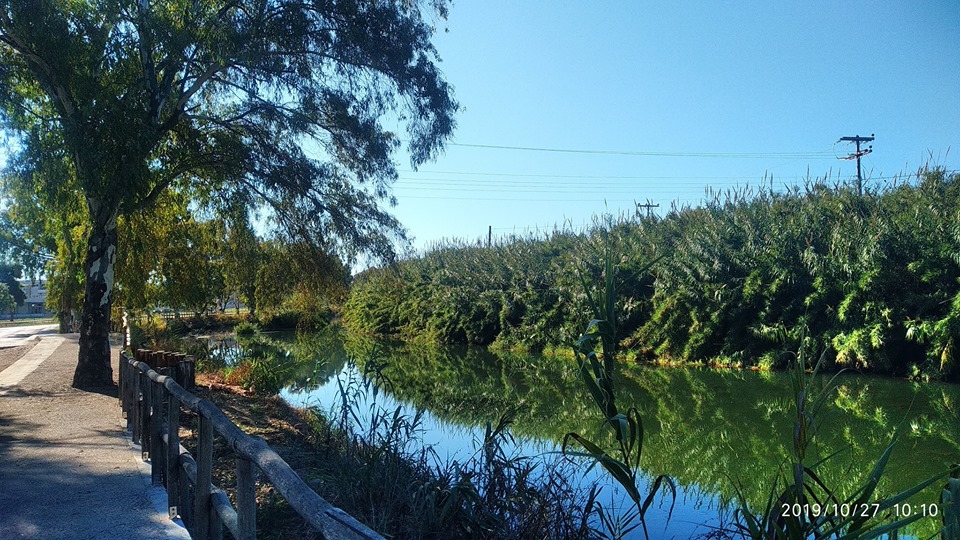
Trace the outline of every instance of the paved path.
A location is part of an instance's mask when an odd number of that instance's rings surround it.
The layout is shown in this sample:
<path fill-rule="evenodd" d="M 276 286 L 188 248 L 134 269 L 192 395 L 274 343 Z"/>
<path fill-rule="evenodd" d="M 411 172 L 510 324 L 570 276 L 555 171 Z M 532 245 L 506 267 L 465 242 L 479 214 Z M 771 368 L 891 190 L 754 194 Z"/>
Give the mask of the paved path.
<path fill-rule="evenodd" d="M 140 447 L 132 444 L 126 435 L 114 386 L 99 393 L 78 390 L 70 387 L 78 353 L 77 335 L 44 336 L 18 360 L 0 373 L 0 539 L 80 539 L 189 538 L 185 530 L 167 518 L 165 493 L 162 488 L 150 486 L 149 466 L 140 460 Z"/>
<path fill-rule="evenodd" d="M 11 347 L 22 345 L 30 340 L 49 335 L 56 335 L 58 331 L 58 325 L 53 324 L 47 325 L 18 326 L 6 327 L 0 327 L 0 348 Z"/>

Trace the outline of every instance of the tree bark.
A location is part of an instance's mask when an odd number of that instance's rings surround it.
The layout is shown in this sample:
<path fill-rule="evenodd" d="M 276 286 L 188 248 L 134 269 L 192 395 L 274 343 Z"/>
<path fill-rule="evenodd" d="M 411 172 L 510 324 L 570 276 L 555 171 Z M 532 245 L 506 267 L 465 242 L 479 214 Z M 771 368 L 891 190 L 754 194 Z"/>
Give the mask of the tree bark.
<path fill-rule="evenodd" d="M 93 223 L 93 227 L 88 242 L 88 247 L 84 268 L 86 285 L 81 315 L 78 365 L 74 375 L 73 386 L 80 388 L 113 386 L 109 337 L 117 237 L 117 207 L 107 207 L 99 201 L 88 198 L 88 205 Z"/>
<path fill-rule="evenodd" d="M 77 332 L 76 321 L 76 302 L 75 304 L 76 290 L 72 277 L 75 271 L 74 257 L 73 256 L 74 250 L 71 232 L 71 227 L 65 223 L 62 227 L 61 233 L 66 247 L 65 251 L 67 254 L 66 269 L 62 278 L 63 284 L 61 288 L 60 303 L 60 307 L 58 313 L 60 334 Z"/>

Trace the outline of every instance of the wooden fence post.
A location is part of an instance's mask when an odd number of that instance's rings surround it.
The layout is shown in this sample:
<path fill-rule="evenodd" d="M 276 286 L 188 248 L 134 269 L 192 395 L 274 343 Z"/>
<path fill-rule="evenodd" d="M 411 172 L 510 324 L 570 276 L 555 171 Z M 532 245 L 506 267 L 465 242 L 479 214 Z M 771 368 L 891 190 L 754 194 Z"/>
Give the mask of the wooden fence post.
<path fill-rule="evenodd" d="M 189 476 L 185 474 L 184 465 L 178 456 L 177 462 L 178 472 L 181 476 L 179 499 L 180 505 L 178 509 L 182 521 L 189 531 L 195 534 L 195 522 L 194 517 L 195 496 L 196 492 L 194 487 L 190 485 Z"/>
<path fill-rule="evenodd" d="M 129 392 L 128 397 L 129 401 L 128 424 L 131 430 L 131 438 L 133 443 L 139 443 L 139 436 L 137 432 L 137 410 L 139 406 L 137 401 L 138 391 L 138 379 L 136 376 L 137 371 L 135 367 L 131 365 L 131 370 L 129 374 Z"/>
<path fill-rule="evenodd" d="M 195 357 L 187 355 L 180 362 L 179 366 L 182 382 L 180 383 L 182 387 L 188 390 L 192 390 L 195 386 Z"/>
<path fill-rule="evenodd" d="M 202 414 L 199 415 L 200 420 L 197 449 L 198 453 L 196 480 L 194 488 L 194 499 L 195 538 L 199 540 L 209 540 L 211 531 L 211 516 L 214 512 L 210 500 L 212 477 L 213 446 L 214 430 L 211 420 Z"/>
<path fill-rule="evenodd" d="M 210 511 L 210 540 L 223 540 L 224 537 L 223 532 L 223 523 L 212 504 L 211 503 Z"/>
<path fill-rule="evenodd" d="M 140 437 L 136 433 L 136 425 L 138 402 L 138 389 L 137 382 L 139 370 L 136 366 L 128 361 L 126 374 L 127 378 L 126 388 L 127 392 L 127 415 L 128 427 L 132 430 L 134 442 L 138 442 Z"/>
<path fill-rule="evenodd" d="M 166 463 L 166 489 L 168 501 L 168 509 L 170 518 L 175 519 L 179 513 L 180 499 L 181 468 L 179 464 L 180 442 L 179 435 L 180 413 L 180 400 L 174 395 L 169 393 L 167 412 L 167 440 Z"/>
<path fill-rule="evenodd" d="M 126 417 L 125 398 L 125 372 L 124 368 L 125 360 L 124 349 L 120 349 L 118 361 L 118 398 L 121 409 L 122 417 Z"/>
<path fill-rule="evenodd" d="M 163 416 L 165 412 L 164 401 L 164 387 L 158 383 L 150 380 L 149 385 L 151 392 L 151 416 L 150 425 L 151 443 L 150 448 L 151 470 L 151 480 L 154 485 L 162 485 L 165 473 L 165 468 L 163 464 L 163 453 L 162 428 Z"/>
<path fill-rule="evenodd" d="M 257 467 L 250 461 L 238 456 L 236 460 L 237 478 L 236 498 L 237 504 L 238 529 L 239 537 L 235 540 L 256 540 L 256 479 Z"/>
<path fill-rule="evenodd" d="M 126 373 L 125 366 L 127 362 L 124 352 L 121 350 L 118 363 L 118 374 L 119 388 L 118 388 L 121 411 L 122 418 L 126 418 L 128 421 L 128 428 L 129 426 L 129 420 L 127 408 L 127 401 L 126 390 L 127 386 L 126 381 Z"/>
<path fill-rule="evenodd" d="M 139 424 L 141 452 L 143 461 L 148 460 L 151 447 L 151 437 L 150 414 L 152 403 L 151 381 L 146 373 L 138 369 L 138 379 L 140 379 L 141 402 Z"/>

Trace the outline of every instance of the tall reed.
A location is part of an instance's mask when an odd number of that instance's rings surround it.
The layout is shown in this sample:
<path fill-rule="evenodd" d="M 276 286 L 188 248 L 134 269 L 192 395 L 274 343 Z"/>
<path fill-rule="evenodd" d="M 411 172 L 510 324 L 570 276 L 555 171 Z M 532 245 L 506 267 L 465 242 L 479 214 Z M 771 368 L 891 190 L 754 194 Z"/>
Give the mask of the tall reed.
<path fill-rule="evenodd" d="M 816 458 L 815 440 L 820 429 L 821 413 L 835 389 L 836 374 L 825 386 L 818 387 L 818 372 L 822 365 L 824 356 L 811 368 L 807 363 L 805 353 L 797 354 L 793 367 L 794 419 L 791 453 L 772 484 L 770 494 L 762 509 L 751 508 L 743 497 L 736 513 L 736 527 L 741 535 L 754 539 L 869 539 L 887 535 L 891 538 L 921 518 L 943 514 L 945 522 L 951 511 L 949 504 L 919 500 L 918 494 L 950 474 L 960 470 L 955 467 L 890 496 L 879 496 L 877 489 L 899 437 L 895 434 L 859 487 L 846 495 L 830 485 L 818 474 L 823 465 L 837 455 L 832 454 L 821 459 Z M 949 528 L 945 526 L 941 534 L 948 538 Z"/>
<path fill-rule="evenodd" d="M 599 286 L 595 291 L 586 277 L 581 274 L 581 281 L 593 318 L 575 344 L 574 351 L 579 372 L 586 387 L 615 437 L 614 450 L 608 451 L 603 445 L 575 432 L 567 433 L 563 443 L 563 454 L 590 459 L 601 466 L 626 493 L 633 505 L 625 512 L 612 512 L 596 502 L 596 493 L 590 499 L 596 506 L 598 515 L 608 537 L 621 538 L 639 527 L 646 538 L 650 538 L 645 515 L 661 490 L 669 490 L 673 498 L 667 518 L 668 522 L 676 500 L 676 486 L 668 475 L 658 475 L 653 481 L 649 491 L 642 493 L 640 484 L 644 431 L 641 415 L 636 407 L 630 407 L 623 412 L 617 407 L 614 379 L 616 369 L 617 325 L 615 244 L 610 238 L 606 238 L 603 256 L 603 271 Z M 570 443 L 576 443 L 584 451 L 573 451 Z"/>
<path fill-rule="evenodd" d="M 786 351 L 827 351 L 826 365 L 926 378 L 956 378 L 960 372 L 960 174 L 927 167 L 911 179 L 862 193 L 817 178 L 785 191 L 766 186 L 710 194 L 700 207 L 674 207 L 663 217 L 602 220 L 585 231 L 562 229 L 537 235 L 507 237 L 487 248 L 470 242 L 445 242 L 392 268 L 373 269 L 356 278 L 344 311 L 344 320 L 353 330 L 447 343 L 467 343 L 535 351 L 566 346 L 582 331 L 582 315 L 590 303 L 578 280 L 581 272 L 599 281 L 603 267 L 596 264 L 606 235 L 615 238 L 620 248 L 617 264 L 625 270 L 618 279 L 618 344 L 630 357 L 669 362 L 704 362 L 727 365 L 787 368 Z M 662 252 L 665 262 L 646 272 L 637 271 Z"/>

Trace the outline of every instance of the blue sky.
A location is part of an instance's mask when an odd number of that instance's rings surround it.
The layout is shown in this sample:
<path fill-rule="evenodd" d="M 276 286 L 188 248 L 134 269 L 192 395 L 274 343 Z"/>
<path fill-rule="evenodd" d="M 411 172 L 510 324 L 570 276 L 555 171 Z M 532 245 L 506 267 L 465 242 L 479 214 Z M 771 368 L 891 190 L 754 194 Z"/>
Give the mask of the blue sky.
<path fill-rule="evenodd" d="M 421 249 L 442 238 L 485 238 L 490 225 L 496 236 L 567 223 L 579 228 L 596 213 L 633 211 L 634 200 L 658 202 L 664 210 L 673 201 L 696 205 L 709 185 L 718 190 L 759 181 L 769 173 L 778 187 L 798 182 L 808 175 L 848 180 L 856 176 L 855 162 L 837 160 L 853 148 L 836 142 L 842 136 L 875 134 L 874 153 L 863 158 L 864 174 L 873 184 L 902 172 L 913 172 L 933 155 L 932 164 L 960 170 L 960 49 L 960 1 L 883 2 L 551 2 L 456 2 L 435 37 L 442 68 L 463 107 L 454 139 L 443 156 L 413 172 L 403 156 L 398 156 L 401 173 L 393 191 L 399 203 L 393 210 Z M 482 148 L 473 145 L 600 151 L 609 153 L 582 153 Z"/>

